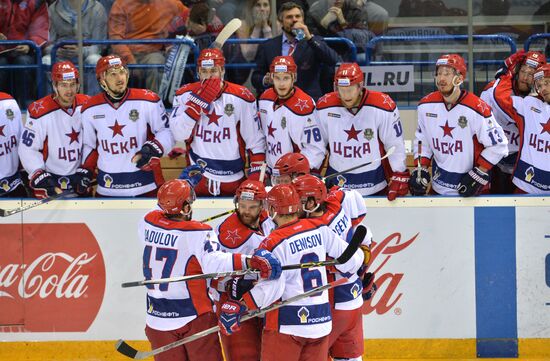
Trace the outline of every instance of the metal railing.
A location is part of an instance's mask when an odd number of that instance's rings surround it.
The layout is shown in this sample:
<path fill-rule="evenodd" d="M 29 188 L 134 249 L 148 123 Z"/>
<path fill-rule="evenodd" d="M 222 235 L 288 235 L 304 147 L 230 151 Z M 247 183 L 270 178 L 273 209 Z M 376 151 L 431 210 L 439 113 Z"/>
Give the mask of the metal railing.
<path fill-rule="evenodd" d="M 44 95 L 43 79 L 44 79 L 43 73 L 42 60 L 42 51 L 40 47 L 36 45 L 33 41 L 27 40 L 0 40 L 0 47 L 12 45 L 27 45 L 33 50 L 36 60 L 36 64 L 22 65 L 16 65 L 10 64 L 4 65 L 0 65 L 0 70 L 23 69 L 36 69 L 36 74 L 37 94 L 39 98 L 43 97 Z M 28 84 L 23 84 L 23 86 L 28 86 Z"/>

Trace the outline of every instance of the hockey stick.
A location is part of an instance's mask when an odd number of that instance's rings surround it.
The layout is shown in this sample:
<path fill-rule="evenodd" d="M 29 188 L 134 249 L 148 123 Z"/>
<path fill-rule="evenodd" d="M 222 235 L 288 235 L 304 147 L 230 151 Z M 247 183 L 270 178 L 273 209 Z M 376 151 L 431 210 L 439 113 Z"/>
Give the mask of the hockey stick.
<path fill-rule="evenodd" d="M 39 200 L 30 204 L 9 210 L 5 209 L 0 209 L 0 217 L 6 217 L 22 212 L 26 210 L 31 209 L 54 200 L 60 199 L 71 196 L 78 196 L 74 192 L 70 191 L 66 191 L 54 195 L 50 197 Z"/>
<path fill-rule="evenodd" d="M 150 351 L 138 351 L 123 340 L 122 339 L 118 340 L 115 346 L 118 352 L 130 358 L 139 360 L 147 358 L 201 338 L 216 332 L 220 330 L 219 326 L 215 326 L 208 329 L 204 330 L 182 339 Z M 297 295 L 286 300 L 276 302 L 264 308 L 249 312 L 243 315 L 241 319 L 241 322 L 260 316 L 289 304 L 306 298 L 317 293 L 324 291 L 347 282 L 347 278 L 343 278 L 315 288 L 302 294 Z"/>
<path fill-rule="evenodd" d="M 233 209 L 215 215 L 205 219 L 199 221 L 205 223 L 206 223 L 213 220 L 221 217 L 227 215 L 231 214 L 235 212 L 235 209 Z"/>
<path fill-rule="evenodd" d="M 335 259 L 323 261 L 302 263 L 282 266 L 282 270 L 291 270 L 336 265 L 346 263 L 353 255 L 357 250 L 364 239 L 366 235 L 367 231 L 365 226 L 359 225 L 355 231 L 351 240 L 347 247 L 339 257 Z M 232 271 L 225 272 L 202 274 L 150 280 L 137 281 L 122 283 L 122 287 L 124 288 L 140 286 L 152 284 L 161 284 L 194 280 L 199 279 L 207 279 L 240 276 L 259 273 L 259 270 L 251 269 L 246 270 Z"/>
<path fill-rule="evenodd" d="M 416 180 L 418 184 L 421 184 L 421 155 L 422 145 L 422 141 L 419 140 L 418 143 L 418 147 L 417 166 L 417 175 Z"/>
<path fill-rule="evenodd" d="M 369 165 L 376 162 L 381 161 L 385 159 L 391 155 L 395 150 L 395 146 L 392 146 L 387 150 L 385 155 L 383 157 L 364 163 L 350 168 L 346 170 L 335 173 L 326 176 L 321 180 L 325 181 L 327 180 L 352 171 Z"/>
<path fill-rule="evenodd" d="M 230 37 L 240 28 L 242 23 L 240 19 L 234 18 L 225 25 L 216 38 L 210 47 L 215 48 L 221 49 L 223 46 L 226 40 Z"/>

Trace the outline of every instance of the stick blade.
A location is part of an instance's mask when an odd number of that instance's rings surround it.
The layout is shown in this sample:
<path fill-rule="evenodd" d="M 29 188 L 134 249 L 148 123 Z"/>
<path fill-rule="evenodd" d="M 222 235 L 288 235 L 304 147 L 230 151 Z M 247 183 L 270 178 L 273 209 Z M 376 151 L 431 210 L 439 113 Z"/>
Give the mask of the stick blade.
<path fill-rule="evenodd" d="M 116 344 L 115 346 L 117 351 L 125 356 L 129 357 L 130 358 L 135 359 L 138 352 L 138 351 L 121 339 L 119 339 Z"/>
<path fill-rule="evenodd" d="M 239 18 L 234 18 L 226 24 L 214 41 L 211 46 L 211 48 L 216 48 L 221 49 L 226 40 L 241 27 L 242 22 Z"/>
<path fill-rule="evenodd" d="M 353 255 L 357 250 L 364 239 L 367 233 L 367 228 L 363 225 L 359 225 L 356 229 L 350 242 L 348 246 L 340 256 L 337 260 L 339 264 L 343 264 L 347 262 Z"/>
<path fill-rule="evenodd" d="M 7 212 L 8 211 L 4 209 L 0 209 L 0 217 L 4 217 L 8 216 Z"/>

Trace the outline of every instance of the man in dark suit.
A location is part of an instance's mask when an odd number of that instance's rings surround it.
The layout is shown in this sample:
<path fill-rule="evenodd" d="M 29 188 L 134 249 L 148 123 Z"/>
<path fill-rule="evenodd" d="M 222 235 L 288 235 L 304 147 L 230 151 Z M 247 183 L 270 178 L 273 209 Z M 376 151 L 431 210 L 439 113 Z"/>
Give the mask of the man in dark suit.
<path fill-rule="evenodd" d="M 302 8 L 294 2 L 287 2 L 282 4 L 278 12 L 278 20 L 282 26 L 283 33 L 259 45 L 255 60 L 257 67 L 252 76 L 252 83 L 259 95 L 268 87 L 272 85 L 269 71 L 269 67 L 274 57 L 282 55 L 292 55 L 298 67 L 296 85 L 312 97 L 316 99 L 332 89 L 321 88 L 321 73 L 329 71 L 333 73 L 335 65 L 339 60 L 338 54 L 324 42 L 323 38 L 311 34 L 304 22 L 304 13 Z M 295 34 L 302 30 L 304 37 L 301 41 Z"/>

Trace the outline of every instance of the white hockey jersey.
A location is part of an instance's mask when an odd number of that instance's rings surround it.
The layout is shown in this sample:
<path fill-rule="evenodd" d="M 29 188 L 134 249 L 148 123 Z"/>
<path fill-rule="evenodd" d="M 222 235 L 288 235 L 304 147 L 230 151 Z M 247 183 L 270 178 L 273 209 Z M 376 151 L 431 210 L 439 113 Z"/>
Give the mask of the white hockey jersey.
<path fill-rule="evenodd" d="M 22 125 L 21 112 L 16 102 L 9 94 L 0 92 L 0 187 L 1 189 L 0 194 L 10 192 L 22 183 L 18 170 L 19 166 L 18 147 L 20 138 L 22 133 Z"/>
<path fill-rule="evenodd" d="M 418 159 L 418 141 L 422 142 L 421 151 L 422 163 L 431 159 L 432 171 L 432 188 L 436 193 L 444 195 L 458 195 L 457 187 L 462 177 L 476 165 L 489 169 L 508 154 L 508 142 L 502 128 L 496 121 L 492 114 L 491 109 L 484 101 L 475 95 L 463 90 L 459 100 L 451 109 L 447 110 L 443 97 L 439 91 L 431 93 L 423 98 L 418 105 L 418 127 L 415 134 L 414 157 Z"/>
<path fill-rule="evenodd" d="M 168 126 L 168 118 L 163 103 L 156 94 L 148 90 L 130 88 L 125 96 L 116 108 L 109 100 L 103 92 L 92 97 L 82 110 L 83 133 L 83 167 L 93 171 L 97 165 L 98 170 L 97 179 L 97 193 L 106 196 L 112 196 L 131 197 L 146 193 L 155 189 L 163 182 L 160 166 L 156 167 L 153 171 L 145 171 L 138 169 L 131 159 L 141 148 L 146 141 L 154 139 L 160 143 L 165 154 L 170 151 L 174 144 L 172 136 Z"/>
<path fill-rule="evenodd" d="M 327 170 L 327 175 L 345 170 L 370 161 L 374 163 L 336 177 L 331 180 L 331 184 L 356 190 L 362 195 L 370 195 L 375 194 L 383 190 L 387 184 L 382 162 L 374 160 L 383 156 L 390 147 L 395 146 L 395 152 L 388 157 L 392 172 L 402 172 L 406 170 L 406 156 L 401 122 L 398 109 L 389 95 L 365 89 L 358 111 L 355 115 L 345 108 L 341 103 L 336 92 L 329 93 L 318 100 L 317 110 L 323 138 L 328 143 L 329 151 L 329 164 Z"/>
<path fill-rule="evenodd" d="M 518 159 L 513 174 L 513 183 L 525 193 L 546 195 L 550 194 L 550 105 L 538 97 L 528 96 L 524 98 L 511 95 L 512 85 L 510 77 L 502 77 L 498 87 L 498 95 L 497 99 L 502 108 L 517 124 L 520 135 L 520 146 Z"/>
<path fill-rule="evenodd" d="M 349 243 L 353 235 L 354 230 L 362 221 L 366 214 L 366 206 L 363 198 L 357 191 L 344 189 L 332 188 L 325 202 L 326 210 L 322 217 L 324 223 L 334 232 Z M 334 308 L 340 310 L 353 310 L 363 306 L 362 289 L 362 282 L 356 273 L 347 276 L 348 280 L 344 285 L 337 286 L 333 289 L 334 295 Z M 363 243 L 369 246 L 372 241 L 372 233 L 368 227 L 368 231 Z M 345 277 L 337 273 L 335 274 L 329 274 L 329 277 L 333 275 L 336 280 Z"/>
<path fill-rule="evenodd" d="M 174 221 L 165 217 L 162 212 L 157 210 L 148 213 L 139 223 L 138 236 L 143 248 L 143 271 L 145 279 L 154 279 L 175 277 L 207 273 L 224 272 L 242 269 L 246 261 L 244 255 L 221 252 L 217 237 L 210 226 L 196 221 Z M 162 331 L 178 329 L 202 314 L 213 311 L 212 302 L 208 295 L 208 283 L 206 279 L 183 282 L 178 282 L 156 285 L 148 285 L 147 290 L 147 313 L 146 322 L 149 327 Z"/>
<path fill-rule="evenodd" d="M 326 226 L 321 219 L 302 219 L 290 223 L 276 229 L 263 241 L 260 247 L 269 250 L 284 265 L 310 262 L 325 261 L 327 254 L 335 258 L 341 255 L 347 246 L 346 242 Z M 282 307 L 276 311 L 267 313 L 265 319 L 265 328 L 285 334 L 308 338 L 318 338 L 328 335 L 332 328 L 331 308 L 329 303 L 328 292 L 325 291 L 318 295 L 309 297 Z M 243 299 L 249 309 L 260 308 L 267 306 L 279 299 L 285 300 L 327 283 L 326 271 L 324 267 L 289 270 L 284 271 L 279 279 L 271 281 L 261 281 L 250 291 L 244 295 Z M 336 266 L 339 271 L 350 274 L 356 272 L 362 264 L 364 254 L 358 250 L 346 264 Z"/>
<path fill-rule="evenodd" d="M 242 86 L 225 81 L 223 93 L 211 103 L 209 114 L 201 114 L 201 120 L 197 122 L 185 113 L 187 100 L 191 92 L 196 92 L 201 86 L 200 82 L 185 85 L 176 92 L 170 126 L 176 141 L 186 142 L 189 160 L 191 164 L 200 164 L 205 170 L 204 177 L 225 183 L 236 181 L 244 177 L 245 155 L 248 151 L 249 161 L 260 162 L 265 161 L 265 138 L 261 131 L 261 126 L 256 108 L 255 99 L 248 89 Z"/>
<path fill-rule="evenodd" d="M 77 94 L 72 108 L 64 109 L 54 98 L 53 93 L 32 103 L 28 109 L 28 117 L 21 139 L 19 150 L 19 156 L 22 164 L 29 175 L 40 169 L 51 172 L 62 190 L 71 189 L 71 177 L 82 163 L 82 133 L 81 110 L 84 104 L 89 100 L 89 95 Z"/>
<path fill-rule="evenodd" d="M 274 89 L 270 87 L 261 95 L 258 102 L 259 114 L 267 145 L 266 160 L 269 171 L 273 168 L 278 159 L 284 154 L 292 152 L 299 152 L 306 156 L 312 169 L 320 169 L 325 156 L 325 147 L 317 120 L 314 100 L 299 88 L 295 87 L 295 92 L 290 98 L 280 101 Z"/>

